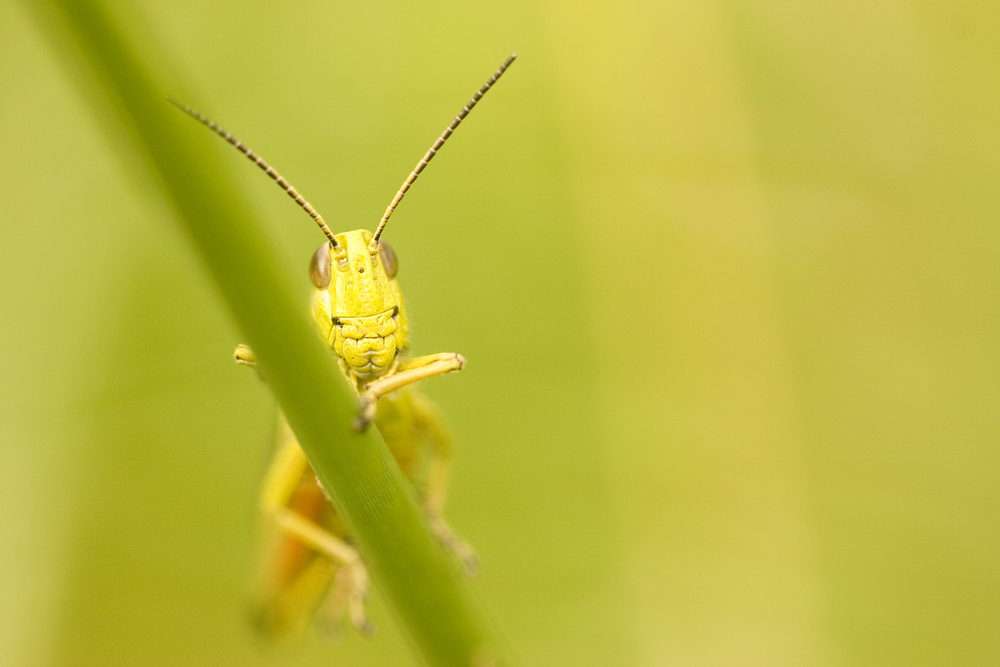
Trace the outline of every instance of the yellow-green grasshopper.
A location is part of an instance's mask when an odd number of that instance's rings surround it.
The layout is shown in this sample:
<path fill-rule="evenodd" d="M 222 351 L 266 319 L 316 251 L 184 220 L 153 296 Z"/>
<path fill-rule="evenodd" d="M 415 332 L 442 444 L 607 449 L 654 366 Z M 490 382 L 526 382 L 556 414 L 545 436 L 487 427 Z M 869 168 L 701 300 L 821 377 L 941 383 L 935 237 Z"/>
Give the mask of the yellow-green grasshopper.
<path fill-rule="evenodd" d="M 364 229 L 334 234 L 320 215 L 291 184 L 248 147 L 199 112 L 175 100 L 171 102 L 213 130 L 259 166 L 314 219 L 328 240 L 313 254 L 308 271 L 313 285 L 311 312 L 321 338 L 335 354 L 342 372 L 361 399 L 355 428 L 361 430 L 373 421 L 405 475 L 413 482 L 426 482 L 418 489 L 431 528 L 445 547 L 456 554 L 468 574 L 476 572 L 475 553 L 454 534 L 441 515 L 451 459 L 451 439 L 435 407 L 415 389 L 414 382 L 462 369 L 466 360 L 454 352 L 410 358 L 407 314 L 396 277 L 399 262 L 390 246 L 381 238 L 386 223 L 409 187 L 460 123 L 515 59 L 512 54 L 477 92 L 416 165 L 387 208 L 374 233 Z M 261 498 L 262 509 L 274 529 L 255 616 L 261 629 L 273 635 L 297 632 L 315 615 L 335 626 L 345 615 L 365 634 L 371 630 L 363 608 L 368 589 L 368 573 L 344 523 L 328 499 L 284 418 L 279 415 L 277 450 L 266 475 Z M 253 352 L 241 344 L 234 353 L 237 363 L 256 368 Z"/>

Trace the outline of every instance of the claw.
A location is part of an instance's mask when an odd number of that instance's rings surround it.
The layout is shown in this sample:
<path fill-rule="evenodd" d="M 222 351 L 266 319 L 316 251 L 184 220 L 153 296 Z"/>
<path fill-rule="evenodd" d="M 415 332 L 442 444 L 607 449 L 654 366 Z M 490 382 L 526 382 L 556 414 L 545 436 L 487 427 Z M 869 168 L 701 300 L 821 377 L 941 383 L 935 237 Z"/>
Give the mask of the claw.
<path fill-rule="evenodd" d="M 461 563 L 463 572 L 466 576 L 473 577 L 477 575 L 479 571 L 478 559 L 474 551 L 467 543 L 457 536 L 444 519 L 435 513 L 429 513 L 428 519 L 433 532 L 443 546 L 457 557 Z"/>
<path fill-rule="evenodd" d="M 359 432 L 363 432 L 374 419 L 376 411 L 377 397 L 367 392 L 360 395 L 360 403 L 361 405 L 358 416 L 354 419 L 353 424 L 354 429 Z"/>
<path fill-rule="evenodd" d="M 361 562 L 339 566 L 334 576 L 334 583 L 322 608 L 318 611 L 317 624 L 328 638 L 335 638 L 340 635 L 346 620 L 362 635 L 371 636 L 375 631 L 375 626 L 367 620 L 365 609 L 365 604 L 368 592 L 368 578 L 367 571 Z"/>
<path fill-rule="evenodd" d="M 349 595 L 348 605 L 351 621 L 355 628 L 364 636 L 371 636 L 376 629 L 368 620 L 365 613 L 365 603 L 368 593 L 368 574 L 364 566 L 359 563 L 350 569 L 350 574 L 352 589 Z"/>

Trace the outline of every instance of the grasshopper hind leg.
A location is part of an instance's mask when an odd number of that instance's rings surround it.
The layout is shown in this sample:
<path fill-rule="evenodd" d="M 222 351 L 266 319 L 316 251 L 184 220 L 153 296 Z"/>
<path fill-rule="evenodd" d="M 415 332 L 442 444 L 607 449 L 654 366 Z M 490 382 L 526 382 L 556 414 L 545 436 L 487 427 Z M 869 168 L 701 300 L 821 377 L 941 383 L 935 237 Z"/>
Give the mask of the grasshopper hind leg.
<path fill-rule="evenodd" d="M 272 564 L 273 570 L 290 572 L 294 575 L 278 581 L 268 597 L 279 600 L 311 570 L 317 570 L 316 581 L 311 585 L 304 583 L 310 595 L 310 605 L 299 605 L 305 618 L 318 607 L 332 612 L 339 609 L 348 616 L 355 627 L 365 635 L 374 632 L 364 613 L 369 584 L 368 572 L 357 550 L 337 536 L 331 522 L 329 503 L 294 436 L 282 419 L 281 442 L 268 471 L 261 500 L 261 509 L 277 529 L 276 537 L 280 547 Z"/>
<path fill-rule="evenodd" d="M 251 609 L 250 619 L 253 626 L 261 635 L 274 638 L 297 636 L 303 632 L 314 610 L 318 608 L 329 594 L 334 565 L 320 556 L 313 556 L 305 563 L 299 566 L 297 573 L 279 582 L 272 580 L 262 584 L 262 589 Z"/>
<path fill-rule="evenodd" d="M 316 626 L 324 636 L 330 639 L 335 639 L 339 637 L 342 631 L 345 617 L 350 616 L 350 603 L 353 586 L 353 579 L 350 572 L 346 568 L 338 567 L 333 570 L 332 581 L 324 599 L 317 609 L 316 614 Z M 374 627 L 366 619 L 359 629 L 360 633 L 371 636 L 375 631 Z"/>

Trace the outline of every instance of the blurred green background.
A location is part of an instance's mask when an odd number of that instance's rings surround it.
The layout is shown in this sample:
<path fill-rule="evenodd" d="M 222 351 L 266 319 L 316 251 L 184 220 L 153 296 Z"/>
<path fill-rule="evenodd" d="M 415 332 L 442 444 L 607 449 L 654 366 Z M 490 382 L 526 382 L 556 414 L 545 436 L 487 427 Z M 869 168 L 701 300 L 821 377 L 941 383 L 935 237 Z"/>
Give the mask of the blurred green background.
<path fill-rule="evenodd" d="M 254 147 L 295 184 L 337 229 L 373 228 L 398 185 L 451 117 L 511 50 L 521 56 L 407 196 L 385 234 L 398 252 L 417 353 L 459 350 L 471 361 L 464 372 L 426 386 L 448 417 L 459 446 L 448 516 L 481 553 L 483 571 L 475 586 L 517 657 L 533 665 L 989 665 L 1000 657 L 1000 233 L 1000 6 L 988 3 L 570 3 L 535 3 L 140 3 L 140 13 L 197 97 L 188 100 Z M 371 641 L 349 633 L 333 645 L 312 634 L 293 646 L 267 647 L 251 636 L 245 617 L 248 582 L 256 566 L 256 487 L 268 457 L 274 407 L 265 387 L 230 361 L 240 333 L 152 191 L 135 186 L 65 68 L 21 6 L 1 3 L 0 19 L 0 665 L 407 665 L 417 658 L 377 594 L 371 612 L 381 632 Z M 273 225 L 274 249 L 301 278 L 303 309 L 308 295 L 307 261 L 322 238 L 310 221 L 266 178 L 232 150 L 229 164 Z"/>

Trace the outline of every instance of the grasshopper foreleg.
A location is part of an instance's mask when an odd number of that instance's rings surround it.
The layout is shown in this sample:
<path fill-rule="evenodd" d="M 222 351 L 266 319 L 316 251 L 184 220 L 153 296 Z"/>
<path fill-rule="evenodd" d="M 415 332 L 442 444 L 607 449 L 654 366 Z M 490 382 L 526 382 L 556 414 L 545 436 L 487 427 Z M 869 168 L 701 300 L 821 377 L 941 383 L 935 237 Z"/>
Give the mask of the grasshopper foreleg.
<path fill-rule="evenodd" d="M 355 430 L 363 431 L 375 417 L 377 400 L 381 397 L 403 387 L 427 378 L 460 370 L 465 366 L 465 359 L 458 353 L 438 353 L 400 362 L 395 372 L 368 383 L 360 395 L 361 409 L 354 423 Z"/>
<path fill-rule="evenodd" d="M 234 353 L 234 358 L 237 364 L 256 369 L 257 367 L 257 360 L 252 350 L 248 346 L 240 344 L 237 347 Z"/>
<path fill-rule="evenodd" d="M 259 379 L 263 380 L 264 376 L 259 366 L 255 355 L 251 348 L 245 345 L 239 344 L 234 352 L 234 358 L 237 364 L 256 370 Z"/>

